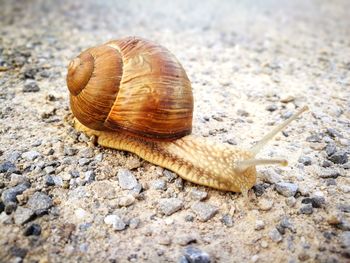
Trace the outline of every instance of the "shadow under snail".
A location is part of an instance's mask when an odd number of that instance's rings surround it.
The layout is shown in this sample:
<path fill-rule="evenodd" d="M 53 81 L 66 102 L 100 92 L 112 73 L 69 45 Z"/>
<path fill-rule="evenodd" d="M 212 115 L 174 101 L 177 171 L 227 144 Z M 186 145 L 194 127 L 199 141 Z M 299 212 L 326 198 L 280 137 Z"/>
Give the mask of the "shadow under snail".
<path fill-rule="evenodd" d="M 165 48 L 150 41 L 135 37 L 129 37 L 123 39 L 111 41 L 99 46 L 87 49 L 69 63 L 67 78 L 67 85 L 70 92 L 70 104 L 75 120 L 74 128 L 85 133 L 89 136 L 96 136 L 98 144 L 115 149 L 129 151 L 152 163 L 169 169 L 188 181 L 226 191 L 241 192 L 246 196 L 249 189 L 253 187 L 256 182 L 256 165 L 274 164 L 287 165 L 287 161 L 280 159 L 256 159 L 255 157 L 269 140 L 303 112 L 307 110 L 307 107 L 301 108 L 291 117 L 276 127 L 249 150 L 245 150 L 226 144 L 217 144 L 207 139 L 191 135 L 192 125 L 193 98 L 191 84 L 183 68 L 176 58 Z"/>

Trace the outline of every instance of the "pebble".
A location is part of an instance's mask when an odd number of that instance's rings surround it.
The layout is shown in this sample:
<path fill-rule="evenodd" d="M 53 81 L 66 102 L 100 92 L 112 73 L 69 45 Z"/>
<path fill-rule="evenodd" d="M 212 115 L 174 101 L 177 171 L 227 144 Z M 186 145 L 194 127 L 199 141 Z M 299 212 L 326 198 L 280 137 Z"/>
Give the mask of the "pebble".
<path fill-rule="evenodd" d="M 52 181 L 53 181 L 53 185 L 60 186 L 60 187 L 63 186 L 63 181 L 61 177 L 59 176 L 50 176 L 46 178 L 46 184 L 48 183 L 52 185 Z"/>
<path fill-rule="evenodd" d="M 84 166 L 90 163 L 92 161 L 90 159 L 86 158 L 81 158 L 78 160 L 79 166 Z"/>
<path fill-rule="evenodd" d="M 10 176 L 10 182 L 12 186 L 19 185 L 17 184 L 28 182 L 28 178 L 25 176 L 21 174 L 12 173 Z"/>
<path fill-rule="evenodd" d="M 350 204 L 344 204 L 346 203 L 337 205 L 337 208 L 341 211 L 346 213 L 350 213 Z"/>
<path fill-rule="evenodd" d="M 344 151 L 338 151 L 336 152 L 329 157 L 327 158 L 331 161 L 336 164 L 344 164 L 348 162 L 348 156 L 346 152 Z"/>
<path fill-rule="evenodd" d="M 339 172 L 339 171 L 332 169 L 326 169 L 324 170 L 323 170 L 317 175 L 321 178 L 325 179 L 332 178 L 336 178 L 342 175 Z"/>
<path fill-rule="evenodd" d="M 100 153 L 96 155 L 94 159 L 96 160 L 94 161 L 101 162 L 102 162 L 103 158 L 103 153 Z"/>
<path fill-rule="evenodd" d="M 325 198 L 322 196 L 313 196 L 315 197 L 308 198 L 304 198 L 302 201 L 303 204 L 307 204 L 311 203 L 312 207 L 315 208 L 321 208 L 325 203 Z"/>
<path fill-rule="evenodd" d="M 255 224 L 255 228 L 254 229 L 258 231 L 264 229 L 265 227 L 265 222 L 262 220 L 256 220 Z"/>
<path fill-rule="evenodd" d="M 290 207 L 294 207 L 296 203 L 296 198 L 292 196 L 293 197 L 289 197 L 285 199 L 286 204 Z"/>
<path fill-rule="evenodd" d="M 9 161 L 6 161 L 0 164 L 0 173 L 10 172 L 14 172 L 16 169 L 15 163 L 14 165 L 13 163 Z"/>
<path fill-rule="evenodd" d="M 40 89 L 36 81 L 31 79 L 26 79 L 22 90 L 24 92 L 36 92 L 40 91 Z"/>
<path fill-rule="evenodd" d="M 291 183 L 281 182 L 282 183 L 277 183 L 275 186 L 276 191 L 280 194 L 286 197 L 296 196 L 295 195 L 298 189 L 298 186 L 295 184 Z"/>
<path fill-rule="evenodd" d="M 310 157 L 308 156 L 300 156 L 298 160 L 298 162 L 304 164 L 306 166 L 311 165 L 312 161 Z"/>
<path fill-rule="evenodd" d="M 277 105 L 275 104 L 272 104 L 268 105 L 265 109 L 268 111 L 272 112 L 278 109 Z"/>
<path fill-rule="evenodd" d="M 319 134 L 313 134 L 315 135 L 308 136 L 306 139 L 306 141 L 310 142 L 314 142 L 321 143 L 322 141 L 322 136 Z"/>
<path fill-rule="evenodd" d="M 191 194 L 190 192 L 191 197 L 193 200 L 197 200 L 201 201 L 207 198 L 207 194 L 208 195 L 206 191 L 202 191 L 194 188 L 193 190 L 192 188 Z"/>
<path fill-rule="evenodd" d="M 21 157 L 22 153 L 19 151 L 16 150 L 12 151 L 8 154 L 7 159 L 7 161 L 14 163 L 15 162 Z"/>
<path fill-rule="evenodd" d="M 84 149 L 79 152 L 79 156 L 85 158 L 90 158 L 94 157 L 94 153 L 92 149 L 90 148 L 86 148 Z"/>
<path fill-rule="evenodd" d="M 263 195 L 265 191 L 265 189 L 264 185 L 260 183 L 261 184 L 257 184 L 253 186 L 253 190 L 256 196 L 258 196 L 258 197 Z"/>
<path fill-rule="evenodd" d="M 90 170 L 88 172 L 87 170 L 84 174 L 84 182 L 86 183 L 90 183 L 94 181 L 95 179 L 95 175 L 94 171 Z"/>
<path fill-rule="evenodd" d="M 14 214 L 14 220 L 15 224 L 20 225 L 24 224 L 31 220 L 35 214 L 33 210 L 29 208 L 26 208 L 19 206 L 16 210 Z"/>
<path fill-rule="evenodd" d="M 38 236 L 41 234 L 41 226 L 38 224 L 34 223 L 30 225 L 25 229 L 24 234 L 24 236 L 29 236 L 33 235 Z"/>
<path fill-rule="evenodd" d="M 140 219 L 138 218 L 132 218 L 129 222 L 129 226 L 131 229 L 135 229 L 139 226 L 140 222 Z"/>
<path fill-rule="evenodd" d="M 327 168 L 332 166 L 332 163 L 330 161 L 326 160 L 324 160 L 322 164 L 322 167 Z"/>
<path fill-rule="evenodd" d="M 27 203 L 28 207 L 32 209 L 35 213 L 37 215 L 41 215 L 47 212 L 49 208 L 53 205 L 53 202 L 51 198 L 46 194 L 42 192 L 35 192 L 29 199 Z"/>
<path fill-rule="evenodd" d="M 234 222 L 233 221 L 232 216 L 228 214 L 224 214 L 221 219 L 221 220 L 225 226 L 230 227 L 232 227 Z"/>
<path fill-rule="evenodd" d="M 277 243 L 281 242 L 283 238 L 279 231 L 275 228 L 269 232 L 269 236 L 271 240 Z"/>
<path fill-rule="evenodd" d="M 13 202 L 17 203 L 17 201 L 16 196 L 23 193 L 26 190 L 30 187 L 30 184 L 27 182 L 19 184 L 17 186 L 4 190 L 1 196 L 1 198 L 5 206 L 10 203 Z"/>
<path fill-rule="evenodd" d="M 350 231 L 346 231 L 341 234 L 340 239 L 342 246 L 343 247 L 345 248 L 347 254 L 350 255 Z"/>
<path fill-rule="evenodd" d="M 55 168 L 52 166 L 46 166 L 44 169 L 44 171 L 47 175 L 52 174 L 56 173 L 55 172 Z"/>
<path fill-rule="evenodd" d="M 130 170 L 124 169 L 120 169 L 117 174 L 119 185 L 122 189 L 126 190 L 130 190 L 137 187 L 138 183 L 135 177 L 131 172 Z"/>
<path fill-rule="evenodd" d="M 28 161 L 32 161 L 39 157 L 40 155 L 40 153 L 36 151 L 29 151 L 22 154 L 23 159 L 24 158 L 28 160 Z"/>
<path fill-rule="evenodd" d="M 272 184 L 276 184 L 282 181 L 282 176 L 273 169 L 266 169 L 261 172 L 261 180 L 267 183 Z"/>
<path fill-rule="evenodd" d="M 293 223 L 288 217 L 284 217 L 280 222 L 279 226 L 285 229 L 289 229 L 292 233 L 296 233 L 296 229 Z"/>
<path fill-rule="evenodd" d="M 136 200 L 135 197 L 129 194 L 130 195 L 126 195 L 119 198 L 118 203 L 119 206 L 126 207 L 132 205 L 135 201 Z"/>
<path fill-rule="evenodd" d="M 302 207 L 300 209 L 300 213 L 303 214 L 312 214 L 313 212 L 313 207 L 311 203 L 309 203 L 302 205 Z"/>
<path fill-rule="evenodd" d="M 264 198 L 258 201 L 258 206 L 260 210 L 264 211 L 268 211 L 272 208 L 274 203 L 273 200 Z"/>
<path fill-rule="evenodd" d="M 167 216 L 169 216 L 178 211 L 183 207 L 183 201 L 177 198 L 168 198 L 164 199 L 161 199 L 158 204 L 160 211 Z"/>
<path fill-rule="evenodd" d="M 328 157 L 332 156 L 336 151 L 337 150 L 335 144 L 327 144 L 326 148 L 325 149 L 326 153 Z"/>
<path fill-rule="evenodd" d="M 65 156 L 73 156 L 77 154 L 78 150 L 74 148 L 66 146 L 64 146 L 64 148 L 63 152 Z"/>
<path fill-rule="evenodd" d="M 195 247 L 190 246 L 185 248 L 184 254 L 180 262 L 183 263 L 210 263 L 211 261 L 209 254 Z"/>
<path fill-rule="evenodd" d="M 207 203 L 201 202 L 195 202 L 191 207 L 192 210 L 197 216 L 200 221 L 205 222 L 214 217 L 216 213 L 217 213 L 219 209 L 215 206 Z"/>
<path fill-rule="evenodd" d="M 109 225 L 112 225 L 112 228 L 115 230 L 120 231 L 125 229 L 126 227 L 126 225 L 122 219 L 117 215 L 112 214 L 114 215 L 109 215 L 104 218 L 104 222 Z"/>
<path fill-rule="evenodd" d="M 174 173 L 166 169 L 164 169 L 163 172 L 163 174 L 166 178 L 168 183 L 171 183 L 175 181 L 175 180 L 178 176 Z"/>
<path fill-rule="evenodd" d="M 184 183 L 182 178 L 178 177 L 175 181 L 175 187 L 179 189 L 180 190 L 182 190 L 184 186 Z"/>
<path fill-rule="evenodd" d="M 155 179 L 157 180 L 153 180 L 151 183 L 151 188 L 157 190 L 165 190 L 167 189 L 167 185 L 165 180 L 161 179 Z"/>
<path fill-rule="evenodd" d="M 189 234 L 184 234 L 186 235 L 178 235 L 176 239 L 176 243 L 182 246 L 185 246 L 191 243 L 195 243 L 197 242 L 197 238 L 193 235 Z"/>

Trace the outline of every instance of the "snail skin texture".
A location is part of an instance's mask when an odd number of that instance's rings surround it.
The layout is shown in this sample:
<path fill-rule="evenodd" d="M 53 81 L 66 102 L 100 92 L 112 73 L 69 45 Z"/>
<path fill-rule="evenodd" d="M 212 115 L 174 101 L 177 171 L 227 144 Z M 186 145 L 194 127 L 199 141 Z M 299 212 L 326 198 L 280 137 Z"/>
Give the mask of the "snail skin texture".
<path fill-rule="evenodd" d="M 77 130 L 85 133 L 89 136 L 96 136 L 98 145 L 131 152 L 152 163 L 163 167 L 175 172 L 184 179 L 194 183 L 207 186 L 226 191 L 241 192 L 246 196 L 249 189 L 253 187 L 256 182 L 256 165 L 274 164 L 287 165 L 287 161 L 278 159 L 256 159 L 255 157 L 266 143 L 276 134 L 308 108 L 302 107 L 290 118 L 275 128 L 249 150 L 245 150 L 226 144 L 217 144 L 207 139 L 191 135 L 192 123 L 193 99 L 191 85 L 184 69 L 174 56 L 165 48 L 150 41 L 134 37 L 129 37 L 123 39 L 111 41 L 99 46 L 87 49 L 69 63 L 67 78 L 67 85 L 70 92 L 70 106 L 75 118 L 74 125 Z"/>

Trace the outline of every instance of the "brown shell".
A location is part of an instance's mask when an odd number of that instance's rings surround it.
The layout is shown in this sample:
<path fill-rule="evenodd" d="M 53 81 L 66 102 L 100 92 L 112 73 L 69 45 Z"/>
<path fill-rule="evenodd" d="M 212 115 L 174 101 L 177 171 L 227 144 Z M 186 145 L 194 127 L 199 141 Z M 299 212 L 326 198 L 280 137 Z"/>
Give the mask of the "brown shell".
<path fill-rule="evenodd" d="M 67 78 L 67 85 L 70 92 L 70 102 L 72 111 L 76 118 L 87 127 L 97 130 L 124 130 L 135 135 L 151 139 L 166 140 L 176 139 L 191 133 L 192 126 L 193 96 L 190 82 L 182 66 L 177 60 L 166 48 L 146 40 L 134 37 L 130 37 L 120 40 L 111 41 L 103 45 L 88 49 L 82 53 L 70 63 Z"/>

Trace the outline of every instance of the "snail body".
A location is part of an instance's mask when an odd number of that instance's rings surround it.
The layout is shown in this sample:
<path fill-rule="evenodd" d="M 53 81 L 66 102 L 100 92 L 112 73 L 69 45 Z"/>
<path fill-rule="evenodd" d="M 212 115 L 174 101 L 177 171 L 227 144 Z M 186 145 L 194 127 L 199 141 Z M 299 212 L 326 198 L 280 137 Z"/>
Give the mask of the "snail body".
<path fill-rule="evenodd" d="M 194 183 L 211 187 L 221 190 L 246 193 L 256 183 L 256 165 L 265 164 L 287 164 L 286 160 L 255 159 L 256 155 L 265 144 L 277 133 L 308 108 L 301 108 L 297 113 L 273 130 L 248 151 L 230 145 L 213 143 L 209 140 L 191 135 L 192 123 L 193 99 L 191 85 L 185 71 L 175 57 L 165 48 L 152 42 L 140 38 L 130 37 L 124 39 L 112 41 L 100 46 L 86 50 L 82 53 L 69 64 L 67 79 L 67 85 L 70 92 L 70 103 L 73 114 L 76 118 L 75 129 L 97 137 L 97 143 L 103 146 L 131 152 L 152 163 L 174 171 L 183 178 Z"/>

